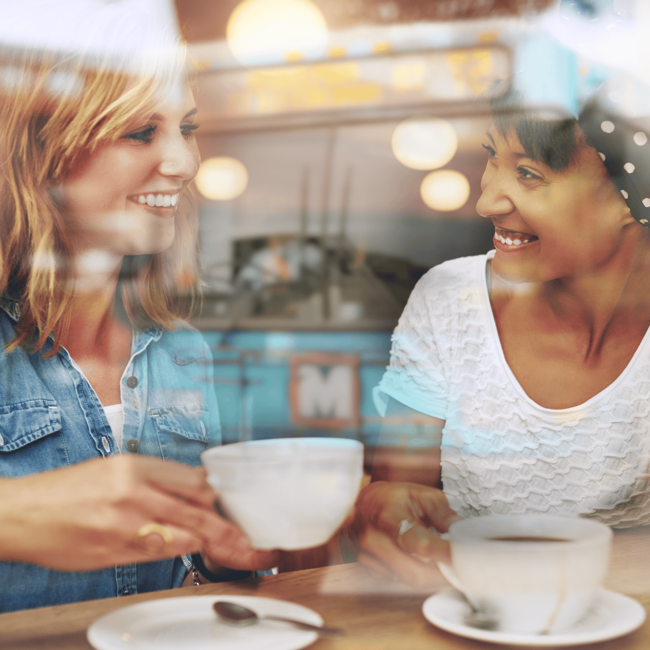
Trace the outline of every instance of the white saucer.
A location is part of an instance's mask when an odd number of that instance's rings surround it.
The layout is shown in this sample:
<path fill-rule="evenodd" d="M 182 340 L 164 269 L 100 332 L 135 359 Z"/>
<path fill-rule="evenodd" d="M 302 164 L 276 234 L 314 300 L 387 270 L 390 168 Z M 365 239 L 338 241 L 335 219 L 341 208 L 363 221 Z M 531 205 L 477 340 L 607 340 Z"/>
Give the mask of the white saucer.
<path fill-rule="evenodd" d="M 285 623 L 262 621 L 255 625 L 238 628 L 219 621 L 212 607 L 213 603 L 220 600 L 228 600 L 252 609 L 260 615 L 275 615 L 295 618 L 311 624 L 322 625 L 324 620 L 315 612 L 303 606 L 285 601 L 268 598 L 233 596 L 200 596 L 163 599 L 134 604 L 115 611 L 95 621 L 87 630 L 87 639 L 96 650 L 212 650 L 298 650 L 317 640 L 317 632 L 304 631 Z"/>
<path fill-rule="evenodd" d="M 469 612 L 469 607 L 456 590 L 445 590 L 430 597 L 423 603 L 423 614 L 430 623 L 446 631 L 465 637 L 498 644 L 546 647 L 576 645 L 604 641 L 622 636 L 640 627 L 646 617 L 645 609 L 635 600 L 612 591 L 602 590 L 592 610 L 572 630 L 544 635 L 534 635 L 483 630 L 472 627 L 463 622 L 465 617 Z"/>

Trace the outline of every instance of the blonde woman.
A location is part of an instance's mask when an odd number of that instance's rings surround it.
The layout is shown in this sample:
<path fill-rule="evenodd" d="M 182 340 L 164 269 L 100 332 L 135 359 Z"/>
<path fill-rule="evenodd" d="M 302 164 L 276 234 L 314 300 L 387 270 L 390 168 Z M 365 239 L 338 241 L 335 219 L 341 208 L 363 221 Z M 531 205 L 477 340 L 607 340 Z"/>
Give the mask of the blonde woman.
<path fill-rule="evenodd" d="M 0 340 L 0 493 L 13 493 L 14 507 L 0 506 L 5 541 L 0 540 L 0 557 L 16 561 L 0 563 L 0 611 L 5 611 L 170 588 L 189 580 L 213 579 L 225 569 L 255 570 L 273 565 L 273 555 L 252 550 L 240 530 L 211 511 L 212 494 L 201 471 L 162 461 L 199 465 L 202 450 L 220 442 L 219 418 L 213 384 L 210 351 L 198 333 L 183 324 L 197 304 L 196 219 L 189 188 L 200 161 L 195 139 L 196 109 L 177 48 L 137 61 L 3 51 L 1 58 L 0 114 Z M 42 567 L 90 569 L 115 562 L 129 564 L 83 573 L 58 573 Z M 188 557 L 172 557 L 201 549 L 197 572 Z M 42 540 L 32 536 L 42 523 Z"/>

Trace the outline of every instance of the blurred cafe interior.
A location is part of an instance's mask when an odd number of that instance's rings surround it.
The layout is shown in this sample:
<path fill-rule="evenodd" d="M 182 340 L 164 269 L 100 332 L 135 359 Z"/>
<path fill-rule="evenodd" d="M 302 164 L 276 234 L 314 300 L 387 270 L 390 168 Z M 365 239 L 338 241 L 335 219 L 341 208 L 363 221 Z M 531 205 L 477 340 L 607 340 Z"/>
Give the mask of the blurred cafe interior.
<path fill-rule="evenodd" d="M 377 442 L 380 420 L 370 396 L 388 361 L 391 333 L 415 283 L 430 268 L 446 260 L 486 252 L 492 248 L 492 225 L 475 212 L 485 160 L 481 140 L 489 123 L 484 95 L 495 79 L 510 79 L 529 103 L 553 111 L 572 111 L 608 77 L 607 62 L 598 60 L 597 47 L 590 46 L 614 19 L 619 25 L 634 20 L 633 3 L 580 2 L 544 0 L 352 0 L 260 0 L 238 1 L 177 0 L 176 13 L 196 71 L 197 102 L 201 123 L 198 140 L 203 162 L 196 181 L 200 204 L 200 232 L 205 304 L 194 325 L 204 332 L 213 350 L 224 441 L 294 436 L 333 435 L 360 439 L 370 450 Z M 584 31 L 583 50 L 571 40 Z M 619 78 L 620 93 L 627 93 L 625 78 Z"/>
<path fill-rule="evenodd" d="M 185 40 L 200 129 L 181 134 L 196 138 L 202 161 L 194 182 L 198 214 L 202 308 L 190 319 L 211 349 L 216 401 L 193 389 L 161 389 L 183 419 L 188 409 L 196 420 L 178 448 L 195 450 L 210 438 L 202 417 L 209 414 L 224 443 L 277 439 L 342 438 L 364 455 L 365 477 L 353 475 L 353 503 L 359 483 L 369 482 L 374 453 L 403 448 L 426 455 L 424 414 L 407 413 L 393 429 L 379 416 L 373 394 L 390 360 L 391 336 L 415 286 L 428 270 L 448 260 L 484 254 L 496 247 L 494 223 L 476 213 L 486 164 L 485 135 L 492 122 L 488 97 L 513 87 L 525 106 L 547 117 L 576 117 L 589 98 L 601 93 L 624 116 L 647 117 L 650 100 L 650 39 L 638 35 L 650 24 L 650 0 L 69 0 L 70 5 L 132 11 L 140 17 L 151 16 Z M 398 605 L 382 600 L 361 580 L 340 600 L 343 614 L 358 595 L 369 599 L 354 624 L 372 636 L 375 624 L 384 615 L 393 638 L 408 637 L 396 614 L 420 615 L 421 602 L 407 594 Z M 170 459 L 156 427 L 175 435 L 175 422 L 149 391 L 149 439 L 102 437 L 87 455 L 118 456 L 120 450 Z M 268 594 L 312 602 L 320 594 L 346 588 L 344 578 L 319 590 L 320 573 L 305 582 L 280 576 Z M 214 584 L 251 568 L 222 564 L 227 572 L 217 577 L 194 557 L 182 567 L 184 586 L 199 586 L 199 571 Z M 153 534 L 163 546 L 147 555 L 167 554 L 174 539 L 163 519 L 150 516 L 144 524 L 132 525 L 136 539 Z M 202 341 L 202 357 L 169 350 L 163 367 L 194 380 L 192 362 L 208 358 Z M 38 49 L 37 36 L 29 41 L 29 20 L 26 29 L 0 22 L 0 40 Z M 305 568 L 296 562 L 267 565 L 236 593 L 246 597 L 271 572 Z M 400 515 L 386 534 L 400 554 L 404 537 L 416 524 Z M 379 553 L 373 568 L 397 594 L 399 573 L 385 568 Z M 57 405 L 40 407 L 49 433 L 62 429 Z M 0 89 L 11 92 L 26 82 L 0 66 Z M 135 390 L 145 382 L 123 368 L 114 383 Z M 144 595 L 126 586 L 130 566 L 112 586 L 120 596 Z M 346 530 L 335 561 L 355 560 L 349 536 Z M 141 196 L 127 198 L 139 208 L 170 207 Z M 647 465 L 642 466 L 645 493 L 627 494 L 633 511 L 647 492 Z M 571 485 L 575 488 L 599 463 L 590 458 Z M 75 623 L 82 631 L 101 611 L 88 609 Z M 286 548 L 278 543 L 254 548 L 296 550 L 322 546 L 322 541 Z M 249 483 L 261 482 L 262 470 L 243 464 Z M 550 460 L 540 451 L 540 464 L 555 471 L 565 459 Z M 543 496 L 532 478 L 532 499 L 554 498 L 560 487 Z M 196 277 L 182 265 L 181 284 L 193 287 Z M 408 551 L 420 569 L 433 558 Z M 57 599 L 61 603 L 91 599 L 82 593 Z M 260 489 L 271 500 L 276 478 Z M 217 446 L 205 453 L 232 451 L 239 445 Z M 416 631 L 431 648 L 423 620 Z M 604 500 L 617 496 L 603 479 Z M 55 451 L 72 466 L 63 442 Z M 190 501 L 174 486 L 168 489 L 180 501 Z M 209 493 L 207 509 L 213 517 L 214 492 Z M 618 469 L 626 463 L 625 451 L 617 455 Z M 313 470 L 313 483 L 329 478 Z M 602 514 L 595 505 L 583 519 Z M 638 589 L 648 603 L 647 582 Z M 64 648 L 67 636 L 53 637 Z M 418 528 L 434 530 L 434 521 Z M 154 256 L 128 252 L 125 257 Z M 49 564 L 53 572 L 69 570 Z M 634 56 L 626 48 L 634 40 Z"/>

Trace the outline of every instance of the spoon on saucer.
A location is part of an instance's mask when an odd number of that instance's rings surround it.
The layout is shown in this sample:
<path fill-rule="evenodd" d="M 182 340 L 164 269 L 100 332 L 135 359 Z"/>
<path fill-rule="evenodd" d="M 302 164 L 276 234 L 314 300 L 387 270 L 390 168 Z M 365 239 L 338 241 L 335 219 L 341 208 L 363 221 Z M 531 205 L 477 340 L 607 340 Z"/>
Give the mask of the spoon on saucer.
<path fill-rule="evenodd" d="M 331 637 L 343 635 L 343 631 L 339 629 L 327 627 L 323 627 L 288 618 L 271 615 L 260 616 L 255 612 L 241 605 L 228 601 L 217 601 L 212 605 L 218 617 L 224 622 L 236 626 L 242 627 L 255 624 L 261 620 L 271 620 L 289 623 L 303 630 L 314 631 L 323 636 L 329 636 Z"/>

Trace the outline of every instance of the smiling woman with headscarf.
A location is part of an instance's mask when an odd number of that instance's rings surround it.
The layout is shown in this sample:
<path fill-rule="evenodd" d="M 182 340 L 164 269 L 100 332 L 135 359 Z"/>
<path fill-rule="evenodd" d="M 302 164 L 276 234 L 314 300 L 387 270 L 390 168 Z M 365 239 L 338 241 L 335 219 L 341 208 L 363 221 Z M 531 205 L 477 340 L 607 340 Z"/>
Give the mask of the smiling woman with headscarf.
<path fill-rule="evenodd" d="M 394 333 L 390 365 L 374 395 L 380 412 L 388 416 L 416 417 L 429 428 L 429 438 L 413 439 L 415 447 L 392 451 L 374 473 L 395 482 L 374 482 L 361 493 L 351 534 L 358 542 L 360 560 L 376 570 L 419 584 L 438 577 L 427 560 L 447 553 L 447 544 L 429 531 L 431 525 L 443 533 L 456 518 L 495 514 L 543 513 L 593 517 L 616 528 L 650 524 L 650 333 L 650 233 L 650 147 L 647 129 L 610 114 L 596 102 L 587 105 L 579 119 L 548 120 L 522 109 L 512 97 L 493 100 L 493 121 L 483 143 L 487 158 L 476 211 L 494 224 L 494 251 L 482 256 L 449 261 L 431 270 L 417 285 Z M 406 461 L 416 457 L 429 460 L 416 477 Z"/>

